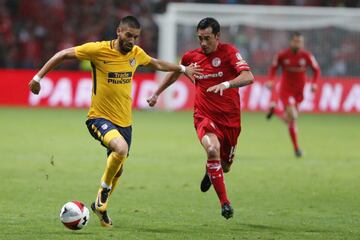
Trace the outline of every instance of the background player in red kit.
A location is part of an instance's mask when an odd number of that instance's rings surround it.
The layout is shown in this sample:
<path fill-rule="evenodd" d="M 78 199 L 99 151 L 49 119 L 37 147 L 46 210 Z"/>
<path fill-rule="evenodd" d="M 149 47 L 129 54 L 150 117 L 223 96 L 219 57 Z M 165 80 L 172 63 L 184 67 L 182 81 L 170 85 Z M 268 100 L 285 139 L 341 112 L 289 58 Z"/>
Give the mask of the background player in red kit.
<path fill-rule="evenodd" d="M 304 45 L 304 38 L 302 34 L 298 32 L 296 32 L 291 35 L 290 42 L 290 47 L 280 52 L 274 56 L 273 62 L 269 73 L 270 77 L 270 81 L 267 86 L 272 89 L 274 85 L 274 79 L 277 70 L 280 66 L 282 69 L 282 76 L 279 87 L 273 90 L 273 100 L 278 97 L 284 107 L 280 109 L 277 107 L 275 102 L 272 102 L 266 118 L 270 119 L 275 114 L 285 121 L 288 125 L 289 132 L 296 156 L 301 158 L 302 152 L 298 145 L 297 136 L 297 130 L 296 121 L 298 113 L 298 106 L 303 100 L 303 92 L 305 84 L 307 67 L 310 67 L 313 71 L 313 75 L 311 91 L 315 92 L 317 87 L 316 83 L 320 73 L 320 69 L 317 62 L 314 57 L 310 52 L 303 49 Z"/>
<path fill-rule="evenodd" d="M 223 172 L 228 172 L 232 163 L 237 142 L 238 137 L 241 129 L 240 120 L 240 98 L 238 88 L 251 84 L 253 81 L 253 76 L 248 65 L 242 58 L 238 50 L 230 44 L 224 44 L 219 42 L 220 32 L 220 25 L 214 18 L 204 18 L 198 23 L 197 32 L 200 48 L 186 52 L 183 56 L 181 62 L 185 65 L 189 65 L 192 63 L 199 65 L 202 70 L 202 75 L 195 75 L 196 96 L 194 106 L 194 123 L 198 137 L 207 154 L 206 173 L 201 183 L 201 191 L 206 192 L 213 185 L 220 201 L 222 210 L 221 213 L 226 219 L 233 217 L 233 210 L 227 195 L 223 176 Z M 149 106 L 153 106 L 156 104 L 158 96 L 181 75 L 174 72 L 168 74 L 155 92 L 153 96 L 148 99 Z"/>

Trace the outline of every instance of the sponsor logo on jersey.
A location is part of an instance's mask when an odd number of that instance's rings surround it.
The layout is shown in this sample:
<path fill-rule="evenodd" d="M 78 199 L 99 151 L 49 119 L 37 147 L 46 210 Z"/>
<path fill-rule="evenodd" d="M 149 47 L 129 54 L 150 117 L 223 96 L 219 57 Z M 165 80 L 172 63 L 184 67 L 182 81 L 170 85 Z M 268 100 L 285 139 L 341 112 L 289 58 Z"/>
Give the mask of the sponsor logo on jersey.
<path fill-rule="evenodd" d="M 223 76 L 223 72 L 222 71 L 218 71 L 220 72 L 207 74 L 201 75 L 194 75 L 196 79 L 200 79 L 199 80 L 203 79 L 216 78 L 221 77 Z"/>
<path fill-rule="evenodd" d="M 104 124 L 100 127 L 104 130 L 105 130 L 109 127 L 108 126 L 106 123 Z"/>
<path fill-rule="evenodd" d="M 220 58 L 217 57 L 213 59 L 212 62 L 212 66 L 215 67 L 219 67 L 221 63 L 221 62 Z"/>
<path fill-rule="evenodd" d="M 131 58 L 129 61 L 130 66 L 133 67 L 136 65 L 136 61 L 135 58 Z"/>
<path fill-rule="evenodd" d="M 132 72 L 109 72 L 108 75 L 108 83 L 115 84 L 123 84 L 130 83 L 132 78 Z"/>

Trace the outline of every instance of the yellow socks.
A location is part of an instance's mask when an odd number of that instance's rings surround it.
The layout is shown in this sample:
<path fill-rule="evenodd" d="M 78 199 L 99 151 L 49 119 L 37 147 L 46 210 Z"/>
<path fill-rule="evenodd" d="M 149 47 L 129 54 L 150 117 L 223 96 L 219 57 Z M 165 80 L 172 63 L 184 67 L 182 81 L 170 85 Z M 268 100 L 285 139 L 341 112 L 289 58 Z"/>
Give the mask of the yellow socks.
<path fill-rule="evenodd" d="M 123 167 L 124 163 L 122 163 L 120 170 L 117 172 L 112 181 L 110 193 L 109 191 L 109 194 L 113 194 L 112 193 L 117 185 L 121 175 L 122 175 Z"/>
<path fill-rule="evenodd" d="M 113 185 L 113 181 L 114 181 L 116 177 L 115 176 L 119 171 L 123 163 L 125 162 L 126 156 L 121 156 L 117 153 L 116 152 L 112 152 L 107 159 L 107 165 L 101 180 L 102 184 L 101 182 L 103 188 L 109 188 Z M 118 180 L 118 176 L 117 179 L 115 183 L 115 185 Z M 120 173 L 119 177 L 121 175 Z"/>

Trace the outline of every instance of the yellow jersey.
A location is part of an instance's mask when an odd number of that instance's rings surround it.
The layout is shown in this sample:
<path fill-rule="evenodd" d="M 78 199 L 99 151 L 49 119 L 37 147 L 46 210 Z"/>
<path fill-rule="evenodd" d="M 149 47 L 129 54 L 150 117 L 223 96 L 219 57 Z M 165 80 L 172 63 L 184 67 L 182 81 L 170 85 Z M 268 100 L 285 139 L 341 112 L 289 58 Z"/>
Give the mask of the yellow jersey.
<path fill-rule="evenodd" d="M 124 55 L 114 48 L 115 39 L 111 41 L 91 42 L 75 47 L 75 53 L 77 58 L 81 60 L 88 60 L 91 62 L 93 83 L 91 103 L 87 118 L 104 118 L 121 127 L 129 127 L 132 123 L 132 98 L 131 96 L 132 84 L 134 73 L 138 65 L 146 65 L 151 61 L 151 57 L 146 54 L 143 49 L 135 45 L 131 51 Z"/>

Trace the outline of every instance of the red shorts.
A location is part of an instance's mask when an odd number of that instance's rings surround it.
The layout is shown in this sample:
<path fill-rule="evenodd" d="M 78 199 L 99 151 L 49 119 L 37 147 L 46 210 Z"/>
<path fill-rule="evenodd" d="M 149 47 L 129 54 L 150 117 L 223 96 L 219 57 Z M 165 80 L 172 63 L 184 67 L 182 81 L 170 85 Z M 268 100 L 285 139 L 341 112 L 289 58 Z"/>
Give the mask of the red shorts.
<path fill-rule="evenodd" d="M 304 98 L 303 96 L 303 92 L 301 91 L 302 92 L 294 93 L 284 92 L 280 92 L 280 97 L 279 95 L 280 100 L 285 108 L 288 106 L 293 106 L 298 107 L 298 105 L 302 102 Z"/>
<path fill-rule="evenodd" d="M 213 121 L 208 118 L 204 117 L 194 117 L 194 123 L 197 134 L 200 142 L 206 133 L 212 133 L 217 136 L 220 143 L 220 156 L 222 161 L 225 161 L 231 164 L 233 161 L 234 156 L 238 137 L 241 131 L 241 127 L 236 128 L 232 127 L 228 127 L 218 124 L 214 123 Z"/>

